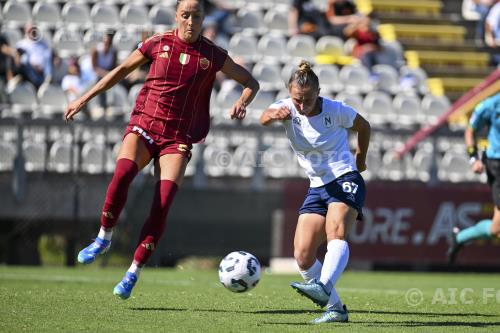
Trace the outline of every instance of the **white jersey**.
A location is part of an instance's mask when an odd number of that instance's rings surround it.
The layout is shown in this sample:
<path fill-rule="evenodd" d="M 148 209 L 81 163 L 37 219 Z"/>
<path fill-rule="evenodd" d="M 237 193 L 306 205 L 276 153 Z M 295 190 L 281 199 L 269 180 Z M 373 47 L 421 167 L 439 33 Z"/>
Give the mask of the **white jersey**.
<path fill-rule="evenodd" d="M 291 112 L 291 120 L 283 121 L 289 141 L 298 158 L 299 165 L 305 169 L 306 173 L 310 180 L 310 187 L 318 187 L 327 184 L 346 173 L 357 170 L 354 157 L 349 148 L 348 135 L 347 129 L 352 127 L 357 113 L 354 109 L 342 102 L 321 97 L 322 109 L 320 114 L 310 117 L 302 115 L 298 112 L 290 98 L 273 103 L 269 108 L 279 108 L 286 105 Z"/>

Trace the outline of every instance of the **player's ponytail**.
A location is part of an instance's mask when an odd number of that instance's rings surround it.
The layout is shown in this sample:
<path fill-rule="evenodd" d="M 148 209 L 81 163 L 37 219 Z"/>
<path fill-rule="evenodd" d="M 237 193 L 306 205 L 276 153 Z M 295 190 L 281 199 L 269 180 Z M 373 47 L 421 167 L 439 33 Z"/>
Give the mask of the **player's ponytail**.
<path fill-rule="evenodd" d="M 315 90 L 319 89 L 319 81 L 317 76 L 314 72 L 310 63 L 304 60 L 302 60 L 299 65 L 297 70 L 292 74 L 288 82 L 288 87 L 290 88 L 292 84 L 296 84 L 301 87 L 309 87 Z"/>

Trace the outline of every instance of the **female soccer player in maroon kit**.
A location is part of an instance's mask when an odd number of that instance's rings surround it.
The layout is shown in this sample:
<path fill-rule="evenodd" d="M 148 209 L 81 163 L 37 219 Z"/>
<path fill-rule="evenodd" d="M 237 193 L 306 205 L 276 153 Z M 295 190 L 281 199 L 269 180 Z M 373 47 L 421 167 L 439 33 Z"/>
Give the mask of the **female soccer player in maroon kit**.
<path fill-rule="evenodd" d="M 167 214 L 179 186 L 182 182 L 186 166 L 191 155 L 192 144 L 203 141 L 209 131 L 209 103 L 215 75 L 219 70 L 242 85 L 244 89 L 240 98 L 231 108 L 230 115 L 233 119 L 245 118 L 246 107 L 254 98 L 260 86 L 247 70 L 233 62 L 227 52 L 200 35 L 205 11 L 200 0 L 178 0 L 176 7 L 176 29 L 155 35 L 143 42 L 125 61 L 110 72 L 85 94 L 69 105 L 65 113 L 66 121 L 70 120 L 94 97 L 112 87 L 136 68 L 150 61 L 150 70 L 145 83 L 137 98 L 117 159 L 115 172 L 107 191 L 101 218 L 101 229 L 95 241 L 79 253 L 78 261 L 85 264 L 93 262 L 97 256 L 110 248 L 112 231 L 126 202 L 128 188 L 137 173 L 154 159 L 161 178 L 157 183 L 150 214 L 143 226 L 133 262 L 122 281 L 114 287 L 114 294 L 123 299 L 128 299 L 138 278 L 141 269 L 153 252 L 165 228 Z"/>

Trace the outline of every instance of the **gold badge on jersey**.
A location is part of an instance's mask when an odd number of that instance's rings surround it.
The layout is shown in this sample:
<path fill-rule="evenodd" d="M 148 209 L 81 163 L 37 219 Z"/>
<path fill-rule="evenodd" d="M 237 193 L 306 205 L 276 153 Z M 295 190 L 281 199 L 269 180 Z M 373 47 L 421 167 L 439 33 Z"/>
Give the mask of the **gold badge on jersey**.
<path fill-rule="evenodd" d="M 200 61 L 200 65 L 203 70 L 206 70 L 210 65 L 210 61 L 206 58 L 201 58 Z"/>
<path fill-rule="evenodd" d="M 190 55 L 189 54 L 181 53 L 180 52 L 179 61 L 182 65 L 184 65 L 188 64 L 190 59 Z"/>

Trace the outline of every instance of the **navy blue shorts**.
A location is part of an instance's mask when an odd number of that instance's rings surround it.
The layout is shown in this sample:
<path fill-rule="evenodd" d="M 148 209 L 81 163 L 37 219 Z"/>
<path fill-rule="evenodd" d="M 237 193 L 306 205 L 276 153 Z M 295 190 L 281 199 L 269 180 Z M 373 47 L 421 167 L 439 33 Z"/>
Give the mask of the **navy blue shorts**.
<path fill-rule="evenodd" d="M 362 220 L 363 218 L 362 210 L 365 198 L 365 183 L 361 175 L 358 171 L 352 171 L 341 176 L 329 183 L 320 187 L 314 188 L 309 188 L 307 195 L 302 206 L 299 210 L 299 214 L 314 213 L 324 216 L 327 214 L 328 205 L 333 202 L 342 202 L 357 210 L 358 214 L 358 220 Z"/>

